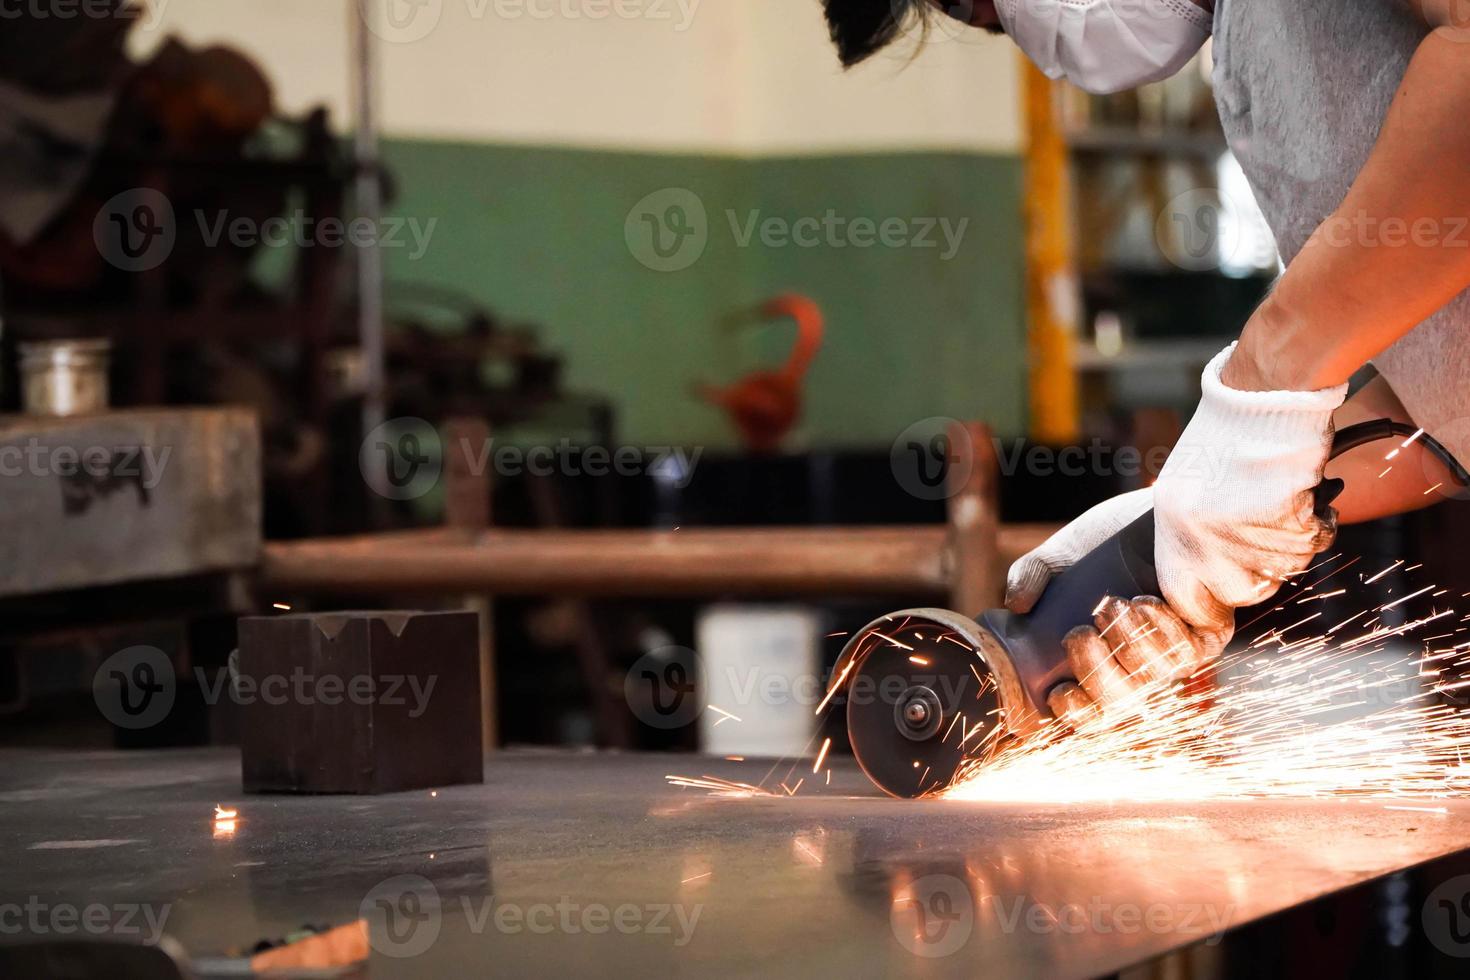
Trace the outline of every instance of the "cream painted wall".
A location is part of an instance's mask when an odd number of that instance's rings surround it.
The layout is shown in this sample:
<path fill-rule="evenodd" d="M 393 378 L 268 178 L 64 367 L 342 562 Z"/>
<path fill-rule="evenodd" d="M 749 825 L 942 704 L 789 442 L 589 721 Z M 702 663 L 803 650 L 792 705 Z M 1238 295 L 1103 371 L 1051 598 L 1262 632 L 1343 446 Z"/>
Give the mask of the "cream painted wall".
<path fill-rule="evenodd" d="M 172 31 L 193 42 L 226 42 L 246 50 L 264 65 L 289 113 L 325 101 L 344 128 L 349 118 L 348 17 L 357 15 L 358 3 L 391 5 L 399 19 L 372 21 L 381 41 L 383 119 L 388 135 L 484 142 L 764 155 L 900 149 L 944 149 L 1015 153 L 1021 142 L 1016 56 L 1011 43 L 969 30 L 938 29 L 912 61 L 913 42 L 851 73 L 840 72 L 826 35 L 818 0 L 248 0 L 150 0 L 154 10 L 132 39 L 140 54 Z"/>

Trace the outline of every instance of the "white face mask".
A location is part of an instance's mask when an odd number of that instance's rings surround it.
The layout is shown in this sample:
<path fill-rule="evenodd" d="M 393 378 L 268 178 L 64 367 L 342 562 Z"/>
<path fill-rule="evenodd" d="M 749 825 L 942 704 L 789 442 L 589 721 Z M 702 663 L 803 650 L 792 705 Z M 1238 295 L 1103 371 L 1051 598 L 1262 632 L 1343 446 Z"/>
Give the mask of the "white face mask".
<path fill-rule="evenodd" d="M 1108 94 L 1166 78 L 1178 72 L 1202 46 L 1211 33 L 1212 17 L 1189 0 L 997 0 L 997 13 L 1006 32 L 1049 78 L 1064 79 L 1094 94 Z"/>

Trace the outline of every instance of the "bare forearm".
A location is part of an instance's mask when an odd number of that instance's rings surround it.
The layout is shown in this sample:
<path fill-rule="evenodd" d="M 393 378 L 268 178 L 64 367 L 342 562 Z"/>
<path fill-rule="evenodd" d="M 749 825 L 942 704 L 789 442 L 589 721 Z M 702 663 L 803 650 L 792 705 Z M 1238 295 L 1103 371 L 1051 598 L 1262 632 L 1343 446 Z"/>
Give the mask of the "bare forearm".
<path fill-rule="evenodd" d="M 1325 221 L 1283 275 L 1271 295 L 1246 326 L 1236 354 L 1222 377 L 1226 384 L 1248 390 L 1314 390 L 1339 383 L 1470 285 L 1470 126 L 1470 37 L 1450 27 L 1433 31 L 1416 52 L 1387 115 L 1374 150 L 1337 211 Z"/>
<path fill-rule="evenodd" d="M 1398 445 L 1398 441 L 1384 441 L 1361 446 L 1328 463 L 1324 475 L 1343 479 L 1346 488 L 1334 503 L 1341 524 L 1354 524 L 1422 508 L 1445 499 L 1435 488 L 1455 485 L 1447 469 L 1418 442 L 1399 452 L 1391 463 L 1384 457 Z M 1385 418 L 1414 425 L 1409 414 L 1385 380 L 1380 375 L 1359 390 L 1333 414 L 1334 427 L 1339 430 L 1356 423 Z"/>

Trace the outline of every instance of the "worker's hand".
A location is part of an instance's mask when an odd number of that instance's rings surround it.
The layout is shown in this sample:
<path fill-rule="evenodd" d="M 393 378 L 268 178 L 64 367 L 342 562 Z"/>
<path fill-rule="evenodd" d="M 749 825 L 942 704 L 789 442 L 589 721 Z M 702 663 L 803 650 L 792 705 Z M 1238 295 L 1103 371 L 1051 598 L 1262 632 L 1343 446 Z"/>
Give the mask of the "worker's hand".
<path fill-rule="evenodd" d="M 1234 609 L 1269 598 L 1287 577 L 1306 568 L 1314 555 L 1330 545 L 1336 530 L 1335 515 L 1316 516 L 1312 492 L 1320 481 L 1332 437 L 1332 413 L 1344 400 L 1346 385 L 1312 392 L 1259 392 L 1230 389 L 1221 382 L 1220 375 L 1235 345 L 1213 358 L 1203 374 L 1201 404 L 1164 466 L 1154 488 L 1121 495 L 1094 507 L 1014 565 L 1009 572 L 1006 605 L 1016 613 L 1029 612 L 1053 575 L 1071 565 L 1152 506 L 1154 510 L 1156 572 L 1167 608 L 1130 603 L 1163 634 L 1184 630 L 1172 643 L 1187 641 L 1195 663 L 1216 658 L 1232 637 Z M 1170 673 L 1148 665 L 1158 651 L 1116 650 L 1123 637 L 1111 638 L 1108 661 L 1099 656 L 1099 644 L 1078 635 L 1072 642 L 1095 666 L 1091 685 L 1062 691 L 1061 698 L 1103 700 L 1131 689 L 1118 681 Z M 1099 640 L 1110 618 L 1100 609 L 1094 639 Z"/>
<path fill-rule="evenodd" d="M 1153 492 L 1150 487 L 1116 496 L 1093 507 L 1060 530 L 1040 546 L 1016 561 L 1008 571 L 1005 604 L 1014 613 L 1027 613 L 1033 608 L 1052 576 L 1070 567 L 1154 506 Z"/>
<path fill-rule="evenodd" d="M 1048 694 L 1048 706 L 1055 715 L 1077 726 L 1100 711 L 1129 707 L 1145 692 L 1161 690 L 1173 682 L 1186 679 L 1212 658 L 1206 642 L 1158 597 L 1144 596 L 1128 600 L 1107 596 L 1094 615 L 1094 626 L 1073 628 L 1064 638 L 1063 645 L 1076 682 L 1059 684 Z"/>
<path fill-rule="evenodd" d="M 1307 568 L 1314 555 L 1331 545 L 1336 529 L 1335 513 L 1317 517 L 1313 491 L 1321 481 L 1333 434 L 1332 414 L 1345 399 L 1347 385 L 1307 392 L 1236 390 L 1221 382 L 1221 373 L 1236 347 L 1232 344 L 1205 367 L 1200 405 L 1164 465 L 1155 486 L 1155 563 L 1163 598 L 1203 643 L 1210 657 L 1222 651 L 1232 635 L 1234 610 L 1270 598 L 1287 578 Z"/>

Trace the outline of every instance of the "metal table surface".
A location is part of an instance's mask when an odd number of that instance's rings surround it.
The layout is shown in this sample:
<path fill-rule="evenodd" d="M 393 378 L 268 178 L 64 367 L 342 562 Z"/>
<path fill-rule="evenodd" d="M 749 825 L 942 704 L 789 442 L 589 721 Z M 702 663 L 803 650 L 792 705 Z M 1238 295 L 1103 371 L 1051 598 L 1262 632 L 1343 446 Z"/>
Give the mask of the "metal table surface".
<path fill-rule="evenodd" d="M 0 751 L 0 911 L 28 902 L 43 911 L 65 905 L 132 909 L 135 928 L 157 921 L 195 957 L 244 947 L 303 925 L 350 922 L 365 909 L 372 936 L 371 976 L 592 975 L 1086 976 L 1109 973 L 1271 913 L 1470 845 L 1470 801 L 1449 802 L 1447 814 L 1385 809 L 1379 802 L 1345 800 L 1024 806 L 880 799 L 847 759 L 836 759 L 831 786 L 809 777 L 795 797 L 727 799 L 665 785 L 664 773 L 715 775 L 755 782 L 768 765 L 680 756 L 508 751 L 491 757 L 483 785 L 372 797 L 241 796 L 238 757 L 231 749 L 119 752 Z M 215 803 L 241 811 L 233 834 L 214 828 Z"/>

